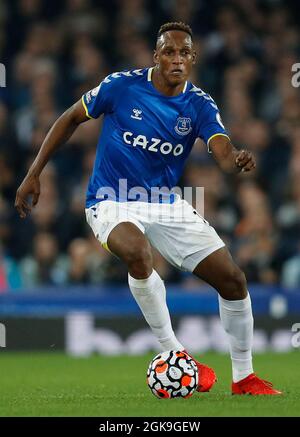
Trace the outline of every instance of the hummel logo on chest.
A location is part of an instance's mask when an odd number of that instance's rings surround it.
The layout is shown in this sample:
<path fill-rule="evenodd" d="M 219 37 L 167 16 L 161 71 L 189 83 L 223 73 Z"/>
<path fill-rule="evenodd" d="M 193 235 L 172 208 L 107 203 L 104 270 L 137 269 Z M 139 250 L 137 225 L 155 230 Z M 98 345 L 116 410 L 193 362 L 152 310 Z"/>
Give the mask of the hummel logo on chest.
<path fill-rule="evenodd" d="M 131 114 L 131 118 L 138 120 L 142 120 L 141 113 L 142 115 L 142 110 L 134 108 L 133 111 L 132 109 L 133 114 Z"/>

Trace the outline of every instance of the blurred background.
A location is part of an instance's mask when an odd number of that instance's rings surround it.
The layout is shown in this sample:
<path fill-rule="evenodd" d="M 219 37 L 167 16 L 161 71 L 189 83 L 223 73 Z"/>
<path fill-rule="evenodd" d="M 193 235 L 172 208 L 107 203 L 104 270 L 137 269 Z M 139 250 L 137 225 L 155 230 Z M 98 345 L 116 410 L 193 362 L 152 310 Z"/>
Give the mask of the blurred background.
<path fill-rule="evenodd" d="M 252 294 L 257 324 L 255 342 L 257 350 L 267 349 L 286 350 L 291 348 L 291 326 L 300 319 L 300 89 L 292 86 L 292 65 L 300 61 L 300 27 L 297 0 L 209 0 L 102 0 L 15 0 L 0 2 L 0 61 L 5 65 L 7 86 L 0 88 L 0 319 L 7 328 L 7 347 L 13 349 L 65 348 L 74 353 L 89 353 L 92 349 L 113 354 L 125 349 L 137 353 L 156 346 L 127 287 L 127 269 L 100 246 L 85 221 L 84 206 L 86 186 L 92 167 L 101 120 L 87 122 L 78 129 L 67 144 L 48 164 L 41 176 L 42 190 L 39 203 L 30 217 L 20 221 L 14 209 L 15 193 L 49 129 L 61 113 L 111 72 L 151 66 L 157 30 L 166 21 L 184 21 L 192 26 L 198 59 L 191 81 L 212 95 L 221 110 L 222 117 L 234 145 L 252 150 L 257 160 L 256 172 L 233 179 L 221 173 L 201 141 L 196 142 L 180 184 L 184 186 L 203 186 L 205 190 L 205 217 L 225 241 L 238 265 L 245 271 Z M 190 345 L 190 350 L 225 348 L 218 320 L 216 294 L 205 284 L 186 273 L 177 271 L 155 251 L 155 267 L 167 284 L 171 311 L 174 315 L 174 326 Z M 199 332 L 193 342 L 189 332 Z"/>

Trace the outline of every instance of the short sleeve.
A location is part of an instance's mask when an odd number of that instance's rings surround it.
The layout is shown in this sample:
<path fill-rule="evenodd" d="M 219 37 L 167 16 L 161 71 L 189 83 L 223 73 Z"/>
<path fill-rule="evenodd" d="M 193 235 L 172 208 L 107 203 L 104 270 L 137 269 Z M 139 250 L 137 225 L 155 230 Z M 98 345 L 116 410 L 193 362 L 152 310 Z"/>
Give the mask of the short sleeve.
<path fill-rule="evenodd" d="M 114 96 L 116 95 L 115 88 L 115 83 L 112 79 L 110 81 L 109 76 L 101 82 L 97 87 L 89 91 L 82 96 L 82 103 L 84 107 L 87 117 L 92 118 L 98 118 L 101 114 L 106 113 L 112 112 L 114 104 Z"/>
<path fill-rule="evenodd" d="M 198 113 L 197 136 L 203 140 L 207 144 L 208 150 L 210 153 L 209 143 L 212 138 L 217 135 L 223 135 L 229 138 L 226 130 L 221 118 L 219 110 L 216 104 L 213 99 L 209 96 L 209 100 L 206 100 L 202 108 Z"/>

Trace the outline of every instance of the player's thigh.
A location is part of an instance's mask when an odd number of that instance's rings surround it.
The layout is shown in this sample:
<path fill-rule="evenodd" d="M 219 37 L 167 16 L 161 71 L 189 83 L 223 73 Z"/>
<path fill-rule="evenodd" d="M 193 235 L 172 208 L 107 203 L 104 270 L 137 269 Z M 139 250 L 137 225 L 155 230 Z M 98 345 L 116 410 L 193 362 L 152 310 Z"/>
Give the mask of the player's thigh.
<path fill-rule="evenodd" d="M 86 218 L 93 231 L 95 236 L 102 246 L 119 258 L 125 261 L 129 261 L 134 257 L 150 257 L 151 249 L 149 242 L 144 234 L 145 229 L 143 225 L 138 219 L 128 204 L 110 201 L 102 201 L 86 210 Z"/>
<path fill-rule="evenodd" d="M 200 278 L 215 288 L 223 298 L 231 300 L 242 299 L 247 296 L 247 289 L 245 275 L 235 263 L 226 247 L 223 247 L 213 252 L 200 262 L 196 267 L 193 272 L 196 276 Z"/>
<path fill-rule="evenodd" d="M 108 237 L 107 244 L 110 251 L 128 264 L 135 262 L 146 263 L 152 264 L 152 252 L 150 243 L 141 230 L 132 222 L 121 222 L 112 229 Z"/>

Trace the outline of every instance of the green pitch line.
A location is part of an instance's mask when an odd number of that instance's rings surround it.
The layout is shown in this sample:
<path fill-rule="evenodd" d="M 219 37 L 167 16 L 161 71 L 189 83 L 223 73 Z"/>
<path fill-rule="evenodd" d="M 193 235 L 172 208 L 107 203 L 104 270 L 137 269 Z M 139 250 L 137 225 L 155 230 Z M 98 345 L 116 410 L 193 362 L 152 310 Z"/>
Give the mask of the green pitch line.
<path fill-rule="evenodd" d="M 0 359 L 1 379 L 0 416 L 144 416 L 270 416 L 300 416 L 300 407 L 299 350 L 291 353 L 257 355 L 254 362 L 257 373 L 263 378 L 272 381 L 276 388 L 285 391 L 283 396 L 270 397 L 232 396 L 230 392 L 230 362 L 228 356 L 208 353 L 201 360 L 215 368 L 218 376 L 218 382 L 210 393 L 195 394 L 189 399 L 160 400 L 153 396 L 146 384 L 146 369 L 153 355 L 134 357 L 125 356 L 117 357 L 94 356 L 86 359 L 73 358 L 57 353 L 1 353 Z"/>

